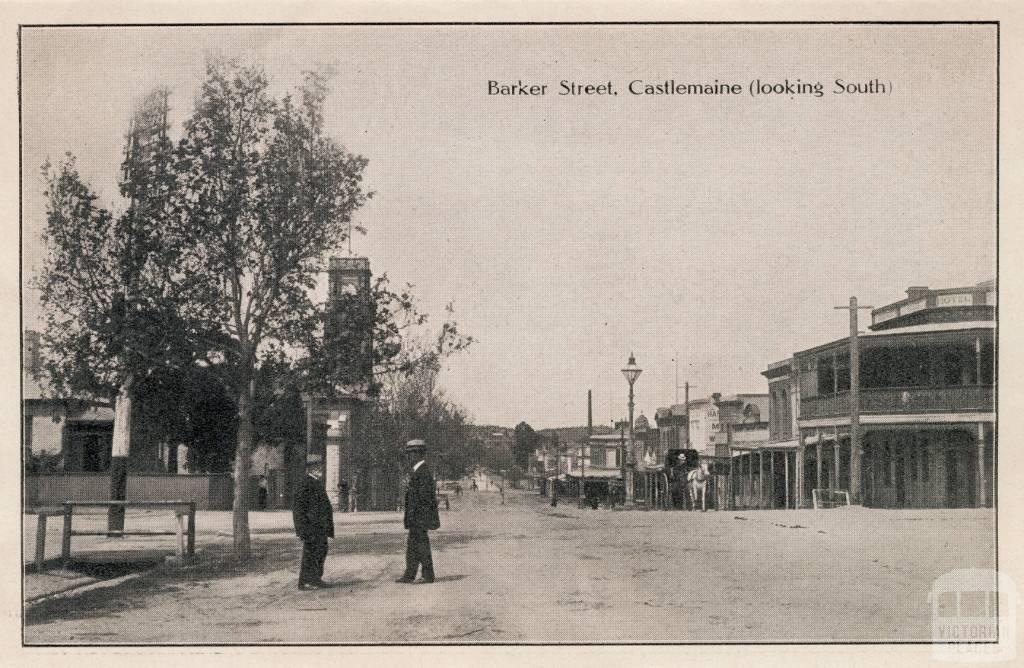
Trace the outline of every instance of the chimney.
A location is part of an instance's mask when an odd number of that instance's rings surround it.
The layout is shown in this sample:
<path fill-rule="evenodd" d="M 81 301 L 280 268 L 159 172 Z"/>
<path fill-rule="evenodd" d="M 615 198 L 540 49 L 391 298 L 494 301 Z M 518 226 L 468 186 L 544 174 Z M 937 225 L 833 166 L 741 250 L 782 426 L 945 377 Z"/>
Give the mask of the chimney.
<path fill-rule="evenodd" d="M 588 390 L 588 404 L 587 409 L 588 413 L 587 424 L 587 433 L 588 437 L 592 435 L 593 431 L 592 412 L 592 390 Z"/>
<path fill-rule="evenodd" d="M 907 296 L 909 300 L 914 300 L 925 297 L 929 291 L 929 288 L 926 286 L 910 286 L 906 291 Z"/>

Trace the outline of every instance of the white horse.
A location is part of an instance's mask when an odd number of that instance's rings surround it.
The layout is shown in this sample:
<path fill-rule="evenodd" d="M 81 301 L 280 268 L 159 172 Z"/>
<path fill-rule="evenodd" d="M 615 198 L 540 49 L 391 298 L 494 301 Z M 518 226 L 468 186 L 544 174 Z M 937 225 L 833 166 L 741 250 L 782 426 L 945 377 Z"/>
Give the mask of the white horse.
<path fill-rule="evenodd" d="M 706 512 L 706 497 L 708 482 L 711 478 L 710 465 L 707 461 L 701 463 L 699 467 L 692 470 L 687 474 L 687 478 L 691 502 L 691 506 L 695 511 L 698 493 L 700 496 L 702 507 L 702 512 Z"/>

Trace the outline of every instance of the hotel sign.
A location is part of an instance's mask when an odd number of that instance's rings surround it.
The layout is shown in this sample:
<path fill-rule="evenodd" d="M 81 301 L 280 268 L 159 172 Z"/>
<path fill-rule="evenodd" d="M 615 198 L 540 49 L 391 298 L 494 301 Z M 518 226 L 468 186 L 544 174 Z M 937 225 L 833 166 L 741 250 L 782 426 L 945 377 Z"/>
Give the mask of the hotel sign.
<path fill-rule="evenodd" d="M 938 295 L 936 299 L 936 306 L 942 307 L 959 306 L 969 306 L 973 304 L 973 293 L 956 293 L 952 294 Z"/>

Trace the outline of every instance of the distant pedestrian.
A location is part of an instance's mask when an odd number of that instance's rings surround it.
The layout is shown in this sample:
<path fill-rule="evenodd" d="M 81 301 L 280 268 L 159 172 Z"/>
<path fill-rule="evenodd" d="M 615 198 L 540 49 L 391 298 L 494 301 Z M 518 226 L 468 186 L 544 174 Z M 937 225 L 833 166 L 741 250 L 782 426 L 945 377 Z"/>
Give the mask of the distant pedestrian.
<path fill-rule="evenodd" d="M 478 486 L 477 482 L 475 478 L 471 479 L 471 490 L 474 491 L 478 491 Z"/>
<path fill-rule="evenodd" d="M 429 468 L 426 464 L 426 443 L 418 438 L 409 441 L 404 450 L 406 457 L 411 465 L 411 474 L 405 497 L 404 525 L 408 532 L 405 573 L 395 582 L 410 583 L 415 581 L 417 571 L 422 565 L 422 576 L 421 583 L 433 583 L 435 577 L 428 531 L 438 529 L 440 525 L 435 481 Z"/>
<path fill-rule="evenodd" d="M 339 482 L 338 499 L 338 503 L 339 509 L 343 512 L 348 512 L 349 508 L 349 486 L 347 480 L 343 480 Z"/>
<path fill-rule="evenodd" d="M 320 589 L 330 586 L 322 580 L 325 560 L 328 550 L 328 538 L 334 538 L 333 513 L 331 503 L 324 487 L 323 478 L 323 464 L 318 460 L 307 462 L 305 476 L 293 503 L 293 516 L 296 533 L 303 542 L 303 547 L 298 586 L 300 590 Z"/>
<path fill-rule="evenodd" d="M 268 506 L 269 494 L 269 485 L 267 477 L 265 475 L 261 475 L 258 480 L 257 497 L 257 508 L 260 510 L 266 510 Z"/>

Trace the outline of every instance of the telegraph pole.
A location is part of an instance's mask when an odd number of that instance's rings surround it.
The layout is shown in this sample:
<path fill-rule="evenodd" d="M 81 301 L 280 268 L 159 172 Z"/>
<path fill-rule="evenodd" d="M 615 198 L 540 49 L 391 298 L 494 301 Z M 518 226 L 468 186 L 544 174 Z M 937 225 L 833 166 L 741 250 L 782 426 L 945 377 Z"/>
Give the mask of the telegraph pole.
<path fill-rule="evenodd" d="M 678 392 L 679 387 L 678 382 L 678 351 L 673 360 L 675 363 L 675 380 L 674 384 L 675 392 L 675 405 L 678 405 L 679 401 Z"/>
<path fill-rule="evenodd" d="M 144 267 L 146 260 L 135 246 L 138 219 L 153 215 L 151 197 L 153 185 L 147 179 L 159 142 L 166 137 L 170 92 L 165 89 L 157 89 L 149 94 L 136 108 L 130 123 L 123 165 L 123 176 L 129 200 L 129 210 L 120 264 L 121 291 L 115 300 L 116 317 L 120 320 L 120 331 L 115 333 L 120 347 L 119 361 L 125 374 L 114 401 L 114 422 L 109 470 L 110 480 L 110 500 L 125 501 L 127 497 L 127 480 L 131 447 L 131 425 L 135 387 L 139 380 L 138 374 L 131 369 L 130 354 L 128 349 L 136 343 L 125 339 L 130 335 L 133 321 L 137 322 L 136 305 L 134 299 L 139 276 Z M 125 510 L 123 506 L 113 506 L 108 509 L 108 537 L 123 537 Z"/>
<path fill-rule="evenodd" d="M 861 460 L 862 452 L 860 442 L 859 364 L 858 310 L 870 310 L 872 306 L 858 306 L 857 297 L 850 297 L 849 306 L 833 307 L 837 310 L 849 310 L 850 333 L 849 338 L 850 374 L 850 485 L 851 504 L 859 504 L 861 500 Z"/>
<path fill-rule="evenodd" d="M 685 393 L 684 398 L 685 406 L 686 428 L 686 449 L 691 449 L 690 430 L 690 420 L 689 397 L 689 385 L 687 381 L 685 384 Z"/>
<path fill-rule="evenodd" d="M 581 508 L 585 501 L 586 492 L 585 483 L 585 470 L 587 450 L 590 445 L 590 439 L 593 433 L 592 390 L 588 389 L 587 410 L 587 433 L 581 453 L 581 478 L 579 498 Z"/>

